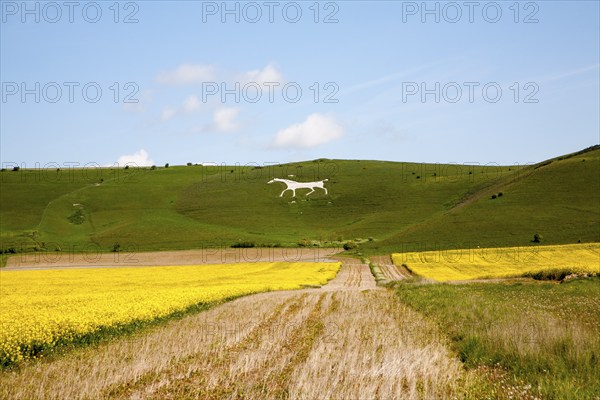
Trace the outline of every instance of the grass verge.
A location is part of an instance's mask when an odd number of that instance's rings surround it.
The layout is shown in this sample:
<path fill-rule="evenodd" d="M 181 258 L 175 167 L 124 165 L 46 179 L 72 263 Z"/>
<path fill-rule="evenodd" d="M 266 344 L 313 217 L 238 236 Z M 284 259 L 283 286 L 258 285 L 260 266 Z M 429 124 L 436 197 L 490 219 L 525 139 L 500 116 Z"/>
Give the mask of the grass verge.
<path fill-rule="evenodd" d="M 551 283 L 494 283 L 455 285 L 413 285 L 402 283 L 395 285 L 397 295 L 410 306 L 436 320 L 450 337 L 452 344 L 467 368 L 481 370 L 489 377 L 497 398 L 593 399 L 599 399 L 600 387 L 600 318 L 600 279 L 588 278 L 561 284 Z"/>
<path fill-rule="evenodd" d="M 369 263 L 369 268 L 377 283 L 378 284 L 385 283 L 388 281 L 378 265 L 373 263 Z"/>

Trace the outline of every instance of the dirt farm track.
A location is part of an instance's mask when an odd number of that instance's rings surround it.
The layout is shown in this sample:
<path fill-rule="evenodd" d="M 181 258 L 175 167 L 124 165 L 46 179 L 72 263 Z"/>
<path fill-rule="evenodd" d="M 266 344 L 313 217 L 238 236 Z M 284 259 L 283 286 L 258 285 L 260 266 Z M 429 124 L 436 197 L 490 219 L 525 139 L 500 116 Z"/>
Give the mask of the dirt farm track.
<path fill-rule="evenodd" d="M 281 261 L 294 262 L 315 262 L 332 261 L 331 257 L 342 250 L 341 249 L 329 248 L 216 248 L 210 249 L 152 252 L 86 253 L 75 253 L 45 252 L 20 254 L 9 258 L 7 264 L 3 271 L 26 269 L 46 269 L 76 267 L 81 268 L 113 267 L 126 266 L 159 266 L 182 265 L 217 264 L 248 262 L 277 262 Z"/>

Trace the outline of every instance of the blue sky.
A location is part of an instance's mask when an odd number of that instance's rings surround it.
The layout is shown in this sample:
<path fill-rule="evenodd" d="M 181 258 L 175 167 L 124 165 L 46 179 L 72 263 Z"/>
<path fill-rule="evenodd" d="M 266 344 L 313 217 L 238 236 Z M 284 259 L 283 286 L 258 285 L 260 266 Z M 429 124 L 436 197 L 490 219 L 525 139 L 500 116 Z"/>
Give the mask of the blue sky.
<path fill-rule="evenodd" d="M 423 162 L 470 162 L 507 164 L 535 162 L 599 143 L 600 10 L 598 1 L 482 2 L 396 2 L 360 1 L 314 2 L 206 2 L 196 1 L 74 2 L 72 8 L 60 2 L 23 2 L 2 1 L 1 48 L 1 162 L 27 165 L 74 162 L 108 165 L 114 162 L 163 165 L 193 162 L 259 163 L 296 161 L 317 158 L 372 159 Z"/>

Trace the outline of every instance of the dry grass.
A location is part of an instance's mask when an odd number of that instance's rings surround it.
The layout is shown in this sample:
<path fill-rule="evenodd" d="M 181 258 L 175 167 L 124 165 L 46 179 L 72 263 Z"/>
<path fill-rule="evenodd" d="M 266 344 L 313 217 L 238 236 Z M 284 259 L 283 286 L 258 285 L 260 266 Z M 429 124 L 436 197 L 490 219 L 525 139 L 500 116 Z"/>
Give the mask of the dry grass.
<path fill-rule="evenodd" d="M 385 256 L 370 256 L 370 262 L 371 271 L 375 278 L 378 284 L 383 285 L 389 284 L 389 283 L 408 279 L 413 277 L 411 273 L 403 266 L 398 266 L 394 264 L 391 255 Z"/>
<path fill-rule="evenodd" d="M 459 285 L 421 285 L 399 284 L 396 292 L 404 303 L 435 320 L 452 341 L 452 347 L 458 352 L 466 367 L 485 371 L 492 386 L 491 390 L 498 399 L 522 398 L 565 399 L 600 399 L 600 365 L 597 358 L 600 353 L 600 287 L 598 279 L 585 279 L 562 284 L 533 282 L 525 283 L 474 283 Z"/>
<path fill-rule="evenodd" d="M 317 342 L 306 362 L 297 368 L 290 385 L 290 397 L 301 399 L 329 398 L 346 399 L 400 398 L 404 399 L 425 398 L 447 398 L 458 396 L 469 383 L 460 362 L 449 354 L 439 332 L 419 314 L 395 302 L 392 294 L 386 291 L 347 292 L 336 295 L 338 311 L 327 314 L 323 320 L 325 328 L 325 337 L 335 338 L 335 340 Z"/>
<path fill-rule="evenodd" d="M 388 281 L 399 281 L 410 277 L 410 274 L 404 267 L 391 264 L 379 264 L 380 269 Z"/>
<path fill-rule="evenodd" d="M 0 398 L 134 398 L 262 398 L 441 398 L 460 397 L 473 380 L 455 356 L 447 350 L 445 340 L 433 324 L 401 304 L 393 293 L 376 287 L 367 265 L 344 266 L 336 279 L 324 289 L 266 293 L 239 299 L 205 312 L 187 317 L 133 337 L 118 339 L 94 348 L 86 348 L 52 361 L 25 364 L 20 371 L 0 373 Z"/>

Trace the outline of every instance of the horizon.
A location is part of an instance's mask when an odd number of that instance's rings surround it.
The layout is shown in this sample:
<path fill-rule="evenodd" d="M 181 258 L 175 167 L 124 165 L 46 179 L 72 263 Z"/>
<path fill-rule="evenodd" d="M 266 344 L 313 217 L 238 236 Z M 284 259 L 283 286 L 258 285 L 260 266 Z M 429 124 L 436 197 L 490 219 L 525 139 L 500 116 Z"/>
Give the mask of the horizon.
<path fill-rule="evenodd" d="M 94 163 L 85 163 L 70 162 L 61 165 L 55 162 L 48 163 L 43 166 L 38 162 L 33 167 L 27 166 L 26 162 L 20 165 L 10 162 L 2 162 L 2 170 L 8 171 L 16 166 L 21 171 L 45 170 L 58 169 L 76 170 L 97 169 L 132 168 L 149 169 L 153 168 L 162 169 L 176 167 L 195 167 L 216 168 L 227 167 L 244 168 L 257 167 L 264 168 L 302 163 L 329 161 L 334 162 L 339 161 L 352 162 L 350 161 L 367 162 L 396 163 L 413 164 L 446 165 L 456 165 L 473 167 L 475 166 L 488 167 L 508 167 L 519 166 L 526 167 L 561 157 L 583 152 L 597 148 L 600 144 L 598 143 L 570 153 L 558 154 L 546 159 L 524 163 L 500 164 L 493 162 L 484 163 L 474 162 L 451 162 L 429 161 L 394 160 L 327 158 L 322 157 L 313 159 L 288 161 L 283 163 L 265 161 L 259 162 L 250 162 L 245 164 L 237 163 L 232 164 L 222 163 L 216 163 L 208 161 L 202 162 L 188 162 L 180 164 L 167 163 L 162 165 L 155 164 L 151 165 L 137 165 L 132 162 L 121 164 L 117 163 L 110 165 L 89 165 Z"/>

